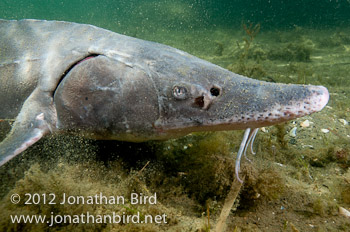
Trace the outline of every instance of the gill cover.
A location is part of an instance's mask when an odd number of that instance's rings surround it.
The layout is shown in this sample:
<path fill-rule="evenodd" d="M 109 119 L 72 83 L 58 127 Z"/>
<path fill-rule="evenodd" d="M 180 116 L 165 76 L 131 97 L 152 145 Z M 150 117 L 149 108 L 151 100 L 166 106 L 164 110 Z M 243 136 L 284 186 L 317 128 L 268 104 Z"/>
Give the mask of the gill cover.
<path fill-rule="evenodd" d="M 158 98 L 152 81 L 145 72 L 136 66 L 131 66 L 108 57 L 101 55 L 83 61 L 74 66 L 65 76 L 56 89 L 54 96 L 54 101 L 57 111 L 57 117 L 58 121 L 57 126 L 60 129 L 73 131 L 78 133 L 82 133 L 86 136 L 94 138 L 127 140 L 128 141 L 140 141 L 150 135 L 153 129 L 152 123 L 158 118 Z"/>

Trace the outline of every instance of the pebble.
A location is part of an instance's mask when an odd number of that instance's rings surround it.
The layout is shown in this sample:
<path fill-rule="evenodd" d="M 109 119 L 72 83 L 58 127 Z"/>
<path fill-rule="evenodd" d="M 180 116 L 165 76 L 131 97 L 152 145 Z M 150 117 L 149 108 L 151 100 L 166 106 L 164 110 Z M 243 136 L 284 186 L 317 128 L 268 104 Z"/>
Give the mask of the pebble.
<path fill-rule="evenodd" d="M 296 137 L 296 133 L 297 127 L 294 127 L 294 129 L 293 127 L 289 133 L 290 136 L 292 137 Z"/>
<path fill-rule="evenodd" d="M 308 148 L 312 149 L 315 148 L 311 145 L 302 145 L 303 148 Z"/>
<path fill-rule="evenodd" d="M 301 128 L 302 127 L 305 128 L 310 126 L 310 121 L 308 120 L 306 120 L 300 123 Z"/>
<path fill-rule="evenodd" d="M 344 126 L 349 124 L 348 123 L 345 119 L 339 119 L 339 122 L 343 123 Z"/>
<path fill-rule="evenodd" d="M 275 164 L 281 167 L 285 167 L 286 166 L 280 163 L 275 162 Z"/>
<path fill-rule="evenodd" d="M 329 130 L 327 129 L 322 129 L 320 130 L 324 133 L 329 133 Z"/>

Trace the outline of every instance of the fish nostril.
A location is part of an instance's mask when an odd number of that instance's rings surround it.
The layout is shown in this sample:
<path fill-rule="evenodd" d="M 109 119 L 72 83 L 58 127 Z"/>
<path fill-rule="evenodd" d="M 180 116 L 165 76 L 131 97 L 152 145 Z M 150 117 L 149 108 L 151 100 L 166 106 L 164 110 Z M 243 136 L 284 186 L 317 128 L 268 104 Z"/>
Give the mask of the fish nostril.
<path fill-rule="evenodd" d="M 200 107 L 203 108 L 204 106 L 204 96 L 200 96 L 200 97 L 195 98 L 195 102 L 194 103 Z"/>
<path fill-rule="evenodd" d="M 212 87 L 210 90 L 211 95 L 216 97 L 220 95 L 220 89 L 216 87 Z"/>

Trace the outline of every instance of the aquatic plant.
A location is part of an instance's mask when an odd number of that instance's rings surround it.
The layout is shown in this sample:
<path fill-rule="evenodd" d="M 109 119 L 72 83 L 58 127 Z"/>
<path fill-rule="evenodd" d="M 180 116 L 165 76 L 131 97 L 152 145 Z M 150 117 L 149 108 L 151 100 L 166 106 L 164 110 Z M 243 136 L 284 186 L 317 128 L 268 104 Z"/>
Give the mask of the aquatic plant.
<path fill-rule="evenodd" d="M 243 59 L 248 55 L 249 49 L 254 39 L 259 32 L 260 30 L 260 25 L 259 23 L 253 26 L 253 25 L 251 22 L 248 27 L 245 23 L 242 23 L 242 26 L 244 30 L 248 36 L 248 38 L 243 38 L 243 39 L 245 43 L 244 47 L 244 51 L 241 55 L 241 58 L 239 59 Z"/>
<path fill-rule="evenodd" d="M 346 186 L 342 187 L 341 194 L 341 200 L 346 204 L 350 205 L 350 184 L 349 182 Z"/>
<path fill-rule="evenodd" d="M 285 182 L 280 173 L 272 168 L 267 168 L 259 171 L 252 169 L 247 173 L 245 182 L 242 191 L 240 195 L 240 203 L 239 210 L 245 210 L 250 208 L 254 208 L 259 202 L 269 201 L 278 199 L 284 192 L 285 186 Z"/>
<path fill-rule="evenodd" d="M 214 55 L 218 56 L 222 56 L 223 55 L 224 47 L 223 43 L 218 41 L 215 41 L 215 45 L 216 47 L 214 53 Z"/>
<path fill-rule="evenodd" d="M 88 212 L 95 215 L 108 214 L 114 212 L 119 215 L 128 214 L 132 214 L 136 212 L 140 212 L 140 219 L 146 214 L 153 214 L 168 213 L 168 210 L 160 204 L 156 205 L 136 205 L 130 204 L 129 196 L 130 191 L 147 194 L 147 191 L 143 188 L 143 184 L 136 185 L 134 177 L 138 172 L 125 177 L 121 165 L 116 162 L 110 165 L 115 167 L 108 169 L 103 165 L 90 163 L 81 163 L 73 166 L 63 162 L 59 166 L 46 172 L 37 164 L 32 166 L 26 173 L 24 178 L 16 183 L 16 187 L 8 194 L 10 195 L 14 193 L 19 194 L 23 200 L 26 193 L 36 193 L 40 195 L 51 193 L 55 193 L 58 204 L 33 204 L 29 205 L 22 202 L 16 205 L 9 203 L 9 196 L 2 199 L 1 203 L 0 230 L 5 231 L 21 229 L 27 231 L 47 231 L 49 227 L 47 223 L 37 224 L 26 223 L 12 224 L 8 215 L 17 215 L 24 214 L 31 215 L 38 214 L 50 217 L 51 213 L 62 215 L 79 215 Z M 65 223 L 56 227 L 60 231 L 84 231 L 88 230 L 103 231 L 108 231 L 112 230 L 119 231 L 154 231 L 160 228 L 151 224 L 145 225 L 111 224 L 97 223 L 85 224 Z M 84 198 L 100 193 L 106 196 L 125 196 L 126 200 L 124 204 L 107 204 L 101 203 L 101 207 L 95 204 L 79 204 L 79 207 L 65 204 L 60 204 L 64 193 L 74 196 L 84 196 Z M 171 218 L 171 212 L 169 212 L 169 218 Z M 172 218 L 168 222 L 173 223 Z"/>
<path fill-rule="evenodd" d="M 326 214 L 326 208 L 327 208 L 325 200 L 321 198 L 316 198 L 314 201 L 312 207 L 313 205 L 313 211 L 314 213 L 319 215 L 321 216 L 325 216 Z"/>
<path fill-rule="evenodd" d="M 277 60 L 290 61 L 307 62 L 311 60 L 311 55 L 312 49 L 309 47 L 303 44 L 298 42 L 299 43 L 289 43 L 283 47 L 271 49 L 268 53 L 267 55 L 270 60 Z"/>
<path fill-rule="evenodd" d="M 233 136 L 231 132 L 220 132 L 216 133 L 193 134 L 177 140 L 170 140 L 164 143 L 163 150 L 158 151 L 157 159 L 164 164 L 165 173 L 176 175 L 183 172 L 182 177 L 178 177 L 180 182 L 189 194 L 196 199 L 204 207 L 206 202 L 209 198 L 214 199 L 221 199 L 226 196 L 233 179 L 234 160 L 230 156 L 232 150 L 230 141 Z"/>
<path fill-rule="evenodd" d="M 288 143 L 286 139 L 285 138 L 286 133 L 287 135 L 286 128 L 287 123 L 282 123 L 280 124 L 275 125 L 276 129 L 277 127 L 277 140 L 279 145 L 282 149 L 286 149 L 288 147 Z"/>
<path fill-rule="evenodd" d="M 239 53 L 239 57 L 238 62 L 235 62 L 227 67 L 231 71 L 247 76 L 251 77 L 260 78 L 265 76 L 266 72 L 262 65 L 259 64 L 259 60 L 266 59 L 266 55 L 264 51 L 260 48 L 254 49 L 256 50 L 251 51 L 252 45 L 255 38 L 258 34 L 260 30 L 260 24 L 255 24 L 251 23 L 248 25 L 243 22 L 242 27 L 245 33 L 245 37 L 243 37 L 243 44 L 244 42 L 243 49 L 237 40 L 237 45 Z M 248 62 L 248 58 L 253 57 L 258 63 L 255 62 L 253 63 Z"/>

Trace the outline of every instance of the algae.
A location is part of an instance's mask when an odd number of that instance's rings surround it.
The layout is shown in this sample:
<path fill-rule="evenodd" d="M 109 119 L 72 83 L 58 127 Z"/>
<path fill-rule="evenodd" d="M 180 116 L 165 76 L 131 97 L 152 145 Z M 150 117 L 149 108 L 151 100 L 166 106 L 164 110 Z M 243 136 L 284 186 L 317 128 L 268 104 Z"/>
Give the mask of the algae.
<path fill-rule="evenodd" d="M 267 55 L 264 50 L 259 47 L 255 47 L 253 42 L 258 34 L 260 30 L 260 23 L 256 24 L 250 23 L 248 27 L 243 21 L 242 26 L 244 33 L 245 31 L 245 35 L 243 38 L 243 46 L 236 40 L 238 50 L 234 56 L 240 57 L 227 67 L 230 71 L 246 76 L 254 78 L 261 78 L 266 76 L 266 72 L 263 66 L 258 63 L 262 60 L 265 60 Z M 254 60 L 254 62 L 249 62 L 250 58 Z"/>
<path fill-rule="evenodd" d="M 242 193 L 240 195 L 240 204 L 238 209 L 243 210 L 250 210 L 256 207 L 260 202 L 276 200 L 282 196 L 285 188 L 285 183 L 282 177 L 277 171 L 272 168 L 267 169 L 259 170 L 251 170 L 247 174 L 245 183 L 243 187 Z"/>
<path fill-rule="evenodd" d="M 311 55 L 312 49 L 302 44 L 296 43 L 297 44 L 292 43 L 288 43 L 288 44 L 278 49 L 276 49 L 269 51 L 267 55 L 270 60 L 294 61 L 303 62 L 309 62 L 311 59 Z"/>

